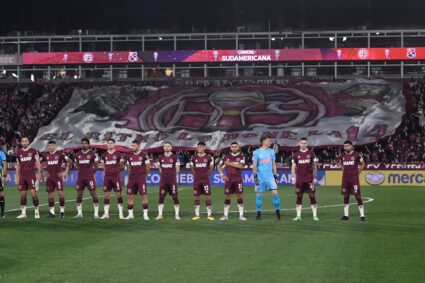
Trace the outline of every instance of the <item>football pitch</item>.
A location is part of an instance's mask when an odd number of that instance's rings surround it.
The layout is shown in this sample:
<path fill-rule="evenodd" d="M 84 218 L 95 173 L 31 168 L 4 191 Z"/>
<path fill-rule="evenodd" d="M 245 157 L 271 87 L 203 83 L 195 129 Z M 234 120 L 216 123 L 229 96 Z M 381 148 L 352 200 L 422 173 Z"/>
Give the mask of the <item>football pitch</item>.
<path fill-rule="evenodd" d="M 44 187 L 40 189 L 41 219 L 35 221 L 32 207 L 27 210 L 28 218 L 23 220 L 15 219 L 19 212 L 19 195 L 16 188 L 6 188 L 6 219 L 0 219 L 0 282 L 424 282 L 425 258 L 425 218 L 424 189 L 415 187 L 387 187 L 363 188 L 367 221 L 361 223 L 355 199 L 351 198 L 350 220 L 346 222 L 339 220 L 343 213 L 342 198 L 337 187 L 320 187 L 317 194 L 319 222 L 313 223 L 307 195 L 304 200 L 303 220 L 298 223 L 291 222 L 295 212 L 295 194 L 292 186 L 281 186 L 280 191 L 283 213 L 282 221 L 275 220 L 270 194 L 265 194 L 263 220 L 255 221 L 255 196 L 252 187 L 245 187 L 245 206 L 248 222 L 239 222 L 235 198 L 232 202 L 230 218 L 227 222 L 219 221 L 223 208 L 223 187 L 213 187 L 213 210 L 216 221 L 208 222 L 204 213 L 200 222 L 191 221 L 193 203 L 192 190 L 188 187 L 180 187 L 181 221 L 175 221 L 173 205 L 169 196 L 166 200 L 163 220 L 156 221 L 158 193 L 156 187 L 149 187 L 150 222 L 142 219 L 140 197 L 137 195 L 136 216 L 134 220 L 118 220 L 115 197 L 111 203 L 111 220 L 92 219 L 93 208 L 87 190 L 84 196 L 84 219 L 72 219 L 76 212 L 74 187 L 66 187 L 66 218 L 47 219 L 47 198 Z M 103 211 L 103 200 L 100 196 L 100 215 Z M 203 199 L 201 209 L 205 212 Z M 98 186 L 98 195 L 103 195 Z"/>

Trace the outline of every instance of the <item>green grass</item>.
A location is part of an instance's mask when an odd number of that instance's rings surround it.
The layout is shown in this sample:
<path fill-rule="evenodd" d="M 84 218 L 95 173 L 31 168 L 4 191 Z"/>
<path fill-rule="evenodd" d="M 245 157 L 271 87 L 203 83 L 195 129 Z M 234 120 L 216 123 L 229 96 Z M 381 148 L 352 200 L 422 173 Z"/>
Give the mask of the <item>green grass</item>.
<path fill-rule="evenodd" d="M 311 209 L 304 210 L 302 223 L 293 223 L 295 197 L 292 187 L 283 187 L 280 191 L 283 204 L 283 221 L 275 221 L 273 211 L 265 212 L 262 221 L 254 221 L 255 197 L 251 187 L 247 187 L 245 196 L 248 222 L 242 223 L 237 220 L 237 213 L 232 213 L 229 221 L 225 223 L 218 221 L 223 209 L 223 188 L 216 188 L 213 192 L 213 208 L 216 218 L 216 222 L 207 222 L 204 216 L 200 222 L 191 222 L 193 197 L 190 188 L 184 187 L 180 190 L 182 222 L 174 221 L 171 199 L 167 199 L 165 207 L 165 219 L 161 221 L 150 220 L 146 222 L 141 219 L 140 197 L 136 207 L 137 215 L 134 221 L 120 221 L 116 214 L 116 199 L 111 204 L 113 216 L 109 221 L 93 220 L 91 200 L 84 200 L 85 218 L 76 220 L 71 218 L 75 213 L 75 192 L 73 188 L 66 188 L 67 204 L 66 219 L 45 219 L 48 210 L 46 206 L 41 207 L 42 219 L 34 221 L 32 208 L 28 210 L 29 219 L 19 220 L 15 218 L 19 211 L 7 212 L 7 219 L 0 219 L 0 282 L 331 282 L 423 282 L 423 272 L 425 265 L 424 189 L 404 187 L 392 188 L 363 188 L 363 195 L 375 201 L 365 204 L 367 223 L 360 222 L 356 204 L 350 208 L 351 221 L 341 222 L 342 208 L 333 206 L 341 204 L 342 198 L 337 188 L 321 188 L 318 193 L 318 206 L 332 206 L 319 208 L 320 223 L 314 223 L 311 218 Z M 7 210 L 19 208 L 19 197 L 16 188 L 8 188 L 6 192 Z M 156 216 L 157 188 L 152 187 L 149 194 L 151 220 Z M 272 209 L 271 195 L 264 197 L 265 209 Z M 40 193 L 41 205 L 47 202 L 45 191 Z M 235 200 L 231 210 L 236 211 Z M 309 208 L 307 198 L 304 207 Z"/>

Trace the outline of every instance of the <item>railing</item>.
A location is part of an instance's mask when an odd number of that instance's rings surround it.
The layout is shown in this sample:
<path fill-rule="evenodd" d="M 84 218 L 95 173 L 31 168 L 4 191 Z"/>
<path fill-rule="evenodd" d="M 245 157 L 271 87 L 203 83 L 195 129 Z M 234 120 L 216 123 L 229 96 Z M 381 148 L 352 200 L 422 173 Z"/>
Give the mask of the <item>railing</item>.
<path fill-rule="evenodd" d="M 19 36 L 9 37 L 0 37 L 0 67 L 0 83 L 6 83 L 59 80 L 78 81 L 139 81 L 155 79 L 208 77 L 213 78 L 228 77 L 295 77 L 299 76 L 331 78 L 343 78 L 355 76 L 366 77 L 376 76 L 390 78 L 423 77 L 425 73 L 424 61 L 384 61 L 372 62 L 368 61 L 354 62 L 259 62 L 246 64 L 242 63 L 186 63 L 176 64 L 168 63 L 150 64 L 90 65 L 42 66 L 20 65 L 20 55 L 25 52 L 72 52 L 117 51 L 134 50 L 141 51 L 207 49 L 282 49 L 305 48 L 347 48 L 370 47 L 416 47 L 425 46 L 425 30 L 366 30 L 283 32 L 202 33 L 152 34 L 98 35 Z M 16 64 L 5 63 L 1 58 L 10 53 L 17 54 Z"/>

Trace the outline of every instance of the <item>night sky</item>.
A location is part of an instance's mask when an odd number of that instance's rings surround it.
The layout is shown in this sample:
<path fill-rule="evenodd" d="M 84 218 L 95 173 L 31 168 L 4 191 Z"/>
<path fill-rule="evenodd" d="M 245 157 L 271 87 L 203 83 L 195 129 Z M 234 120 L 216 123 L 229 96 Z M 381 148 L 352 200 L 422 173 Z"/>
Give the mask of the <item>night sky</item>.
<path fill-rule="evenodd" d="M 0 34 L 5 35 L 15 30 L 42 31 L 53 34 L 68 34 L 71 30 L 82 29 L 93 29 L 105 31 L 112 33 L 127 33 L 132 30 L 155 29 L 160 32 L 204 32 L 218 32 L 235 31 L 238 26 L 251 26 L 256 30 L 267 31 L 270 20 L 271 31 L 290 30 L 339 29 L 356 28 L 360 26 L 366 26 L 371 29 L 376 28 L 383 28 L 389 26 L 395 28 L 425 28 L 425 0 L 406 0 L 402 1 L 386 0 L 263 0 L 259 1 L 249 0 L 196 0 L 170 0 L 84 0 L 65 1 L 39 0 L 13 1 L 2 0 L 1 5 Z"/>

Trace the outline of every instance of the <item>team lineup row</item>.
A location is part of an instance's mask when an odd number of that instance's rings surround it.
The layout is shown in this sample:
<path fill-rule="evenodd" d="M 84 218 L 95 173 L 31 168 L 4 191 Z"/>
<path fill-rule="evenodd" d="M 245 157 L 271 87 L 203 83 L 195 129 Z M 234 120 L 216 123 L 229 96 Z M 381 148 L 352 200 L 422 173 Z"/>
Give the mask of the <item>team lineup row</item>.
<path fill-rule="evenodd" d="M 139 141 L 135 140 L 131 144 L 131 153 L 126 157 L 116 150 L 114 139 L 107 139 L 107 151 L 99 157 L 91 147 L 89 139 L 83 138 L 81 142 L 81 150 L 74 155 L 75 163 L 78 173 L 76 188 L 77 213 L 73 218 L 83 218 L 82 206 L 83 194 L 86 187 L 92 196 L 95 218 L 108 219 L 111 194 L 113 190 L 117 198 L 119 219 L 134 219 L 134 196 L 140 193 L 144 220 L 149 220 L 148 211 L 147 185 L 146 178 L 150 171 L 150 161 L 146 153 L 141 150 Z M 27 217 L 27 192 L 30 192 L 35 210 L 35 219 L 40 218 L 38 193 L 38 185 L 44 177 L 46 181 L 45 186 L 48 194 L 49 218 L 55 217 L 55 191 L 59 194 L 60 218 L 65 216 L 64 178 L 69 174 L 71 160 L 56 148 L 56 142 L 52 140 L 48 142 L 47 151 L 41 155 L 33 148 L 29 147 L 30 141 L 24 136 L 21 140 L 21 147 L 16 154 L 17 158 L 15 180 L 20 192 L 21 214 L 16 217 L 19 219 Z M 308 148 L 308 138 L 301 138 L 299 142 L 299 150 L 293 154 L 291 171 L 292 183 L 295 187 L 296 199 L 296 216 L 292 221 L 301 221 L 303 195 L 308 193 L 314 221 L 318 221 L 316 194 L 317 159 L 313 151 Z M 264 135 L 260 140 L 262 146 L 254 151 L 252 160 L 256 195 L 256 220 L 261 220 L 262 202 L 263 193 L 271 191 L 277 220 L 281 219 L 280 197 L 278 191 L 275 151 L 271 148 L 272 140 Z M 230 147 L 230 152 L 223 157 L 218 166 L 219 171 L 225 185 L 224 213 L 220 220 L 227 221 L 232 195 L 236 195 L 240 221 L 246 221 L 244 213 L 242 169 L 245 165 L 245 159 L 237 142 L 233 142 Z M 355 151 L 351 142 L 346 140 L 340 160 L 343 173 L 341 191 L 344 201 L 344 214 L 341 220 L 349 220 L 349 195 L 354 195 L 357 201 L 361 220 L 365 221 L 364 209 L 359 182 L 359 175 L 365 164 L 361 155 Z M 193 190 L 195 215 L 192 220 L 200 220 L 200 198 L 204 195 L 208 221 L 215 220 L 212 214 L 210 176 L 214 166 L 213 158 L 205 152 L 206 144 L 199 141 L 196 154 L 192 158 L 190 163 L 194 178 Z M 164 200 L 168 193 L 173 199 L 176 220 L 180 220 L 178 190 L 176 178 L 180 170 L 180 166 L 177 156 L 172 153 L 172 144 L 166 141 L 163 146 L 164 150 L 158 161 L 160 179 L 157 221 L 163 218 Z M 103 162 L 104 174 L 104 214 L 99 218 L 99 200 L 96 190 L 95 175 L 99 162 Z M 0 161 L 2 172 L 2 181 L 0 185 L 0 216 L 4 218 L 5 199 L 3 185 L 5 184 L 6 168 L 4 153 L 0 152 Z M 128 215 L 124 217 L 121 179 L 120 174 L 126 167 L 129 172 L 127 191 L 127 201 Z"/>

